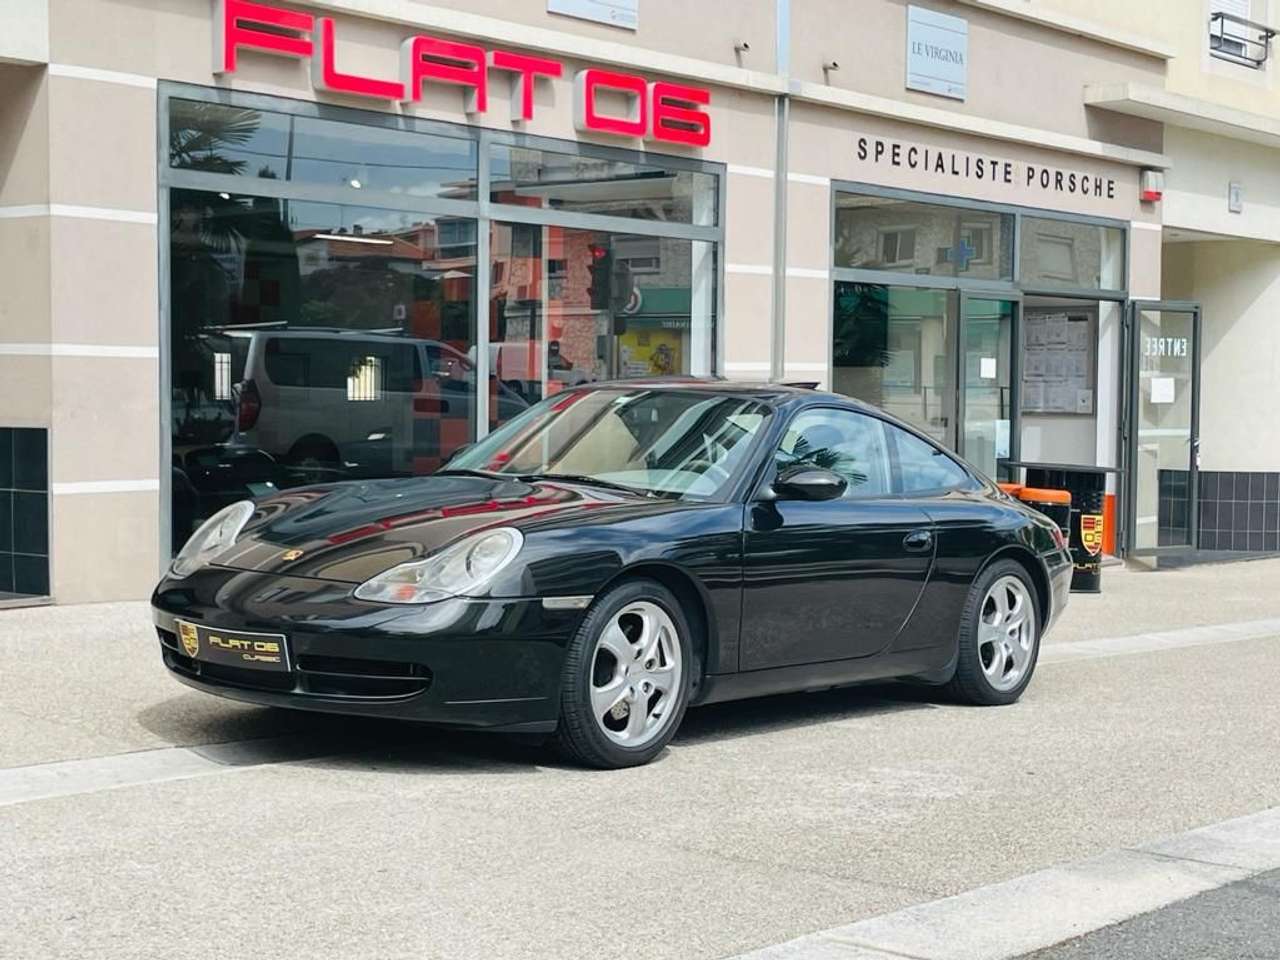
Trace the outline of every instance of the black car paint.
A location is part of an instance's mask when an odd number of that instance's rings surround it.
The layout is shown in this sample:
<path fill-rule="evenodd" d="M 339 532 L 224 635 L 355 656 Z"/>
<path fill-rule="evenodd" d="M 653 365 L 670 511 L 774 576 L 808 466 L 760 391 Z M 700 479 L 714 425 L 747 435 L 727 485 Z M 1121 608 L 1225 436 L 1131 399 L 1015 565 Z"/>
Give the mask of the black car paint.
<path fill-rule="evenodd" d="M 956 655 L 956 627 L 971 581 L 995 556 L 1010 555 L 1028 564 L 1051 622 L 1065 603 L 1072 564 L 1050 534 L 1052 522 L 1009 498 L 975 474 L 971 488 L 887 500 L 782 501 L 771 495 L 772 452 L 795 413 L 816 406 L 848 408 L 911 429 L 859 402 L 801 389 L 683 382 L 671 388 L 750 392 L 774 410 L 740 470 L 717 501 L 699 502 L 632 496 L 580 483 L 457 476 L 355 482 L 296 489 L 265 500 L 229 555 L 186 579 L 164 578 L 152 598 L 157 627 L 173 635 L 178 618 L 233 629 L 284 632 L 297 659 L 313 655 L 418 664 L 431 675 L 426 691 L 399 697 L 315 695 L 302 690 L 267 690 L 185 674 L 174 666 L 182 652 L 166 649 L 166 663 L 182 681 L 202 689 L 251 702 L 506 729 L 551 730 L 556 723 L 562 653 L 585 611 L 544 609 L 543 598 L 595 597 L 620 577 L 644 573 L 681 589 L 706 633 L 695 703 L 907 675 L 946 680 Z M 490 584 L 484 596 L 416 607 L 373 604 L 353 598 L 354 586 L 393 565 L 426 555 L 467 534 L 489 526 L 514 526 L 526 537 L 520 559 Z M 841 532 L 818 527 L 824 508 L 850 521 Z"/>

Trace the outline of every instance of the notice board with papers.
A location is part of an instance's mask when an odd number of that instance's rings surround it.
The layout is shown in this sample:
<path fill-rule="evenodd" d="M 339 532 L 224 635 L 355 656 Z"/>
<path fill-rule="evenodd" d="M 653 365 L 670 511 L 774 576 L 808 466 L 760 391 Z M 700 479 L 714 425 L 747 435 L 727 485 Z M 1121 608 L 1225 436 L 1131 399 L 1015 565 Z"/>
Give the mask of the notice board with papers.
<path fill-rule="evenodd" d="M 1038 310 L 1030 308 L 1025 312 L 1021 380 L 1021 409 L 1022 413 L 1086 416 L 1094 416 L 1097 381 L 1096 353 L 1097 337 L 1097 314 L 1049 308 Z"/>

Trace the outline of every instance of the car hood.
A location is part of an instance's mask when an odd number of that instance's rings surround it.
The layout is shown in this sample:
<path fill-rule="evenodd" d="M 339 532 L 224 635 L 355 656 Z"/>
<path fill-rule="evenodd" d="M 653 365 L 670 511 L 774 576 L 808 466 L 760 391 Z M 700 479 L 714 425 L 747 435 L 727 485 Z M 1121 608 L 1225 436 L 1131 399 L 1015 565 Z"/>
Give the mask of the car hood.
<path fill-rule="evenodd" d="M 527 531 L 541 526 L 579 523 L 586 515 L 648 513 L 676 508 L 678 503 L 565 482 L 460 476 L 427 477 L 343 483 L 290 490 L 262 501 L 234 545 L 213 559 L 217 566 L 359 584 L 396 565 L 423 557 L 470 533 L 490 527 L 511 526 Z"/>

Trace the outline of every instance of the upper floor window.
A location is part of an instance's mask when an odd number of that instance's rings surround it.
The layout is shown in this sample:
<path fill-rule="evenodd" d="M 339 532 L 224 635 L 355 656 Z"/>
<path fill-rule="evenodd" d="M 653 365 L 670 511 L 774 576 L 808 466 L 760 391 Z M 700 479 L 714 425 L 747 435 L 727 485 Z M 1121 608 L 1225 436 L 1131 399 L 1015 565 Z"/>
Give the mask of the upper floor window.
<path fill-rule="evenodd" d="M 839 191 L 836 195 L 833 261 L 835 267 L 970 279 L 1011 281 L 1013 277 L 1014 216 L 1010 214 Z"/>
<path fill-rule="evenodd" d="M 1209 39 L 1210 52 L 1215 57 L 1255 69 L 1261 69 L 1269 57 L 1271 41 L 1276 36 L 1276 31 L 1256 21 L 1264 15 L 1265 10 L 1255 10 L 1255 0 L 1210 0 Z"/>

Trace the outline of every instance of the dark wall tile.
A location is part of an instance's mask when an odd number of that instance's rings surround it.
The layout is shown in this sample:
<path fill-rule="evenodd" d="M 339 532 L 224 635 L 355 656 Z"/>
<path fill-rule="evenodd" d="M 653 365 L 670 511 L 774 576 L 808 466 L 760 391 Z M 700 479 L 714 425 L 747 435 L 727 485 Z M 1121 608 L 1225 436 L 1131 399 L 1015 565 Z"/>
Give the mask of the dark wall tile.
<path fill-rule="evenodd" d="M 1264 543 L 1263 549 L 1269 552 L 1277 552 L 1280 548 L 1280 532 L 1272 530 L 1263 534 Z"/>
<path fill-rule="evenodd" d="M 1234 531 L 1246 531 L 1248 528 L 1248 503 L 1240 501 L 1235 501 L 1232 505 L 1232 511 L 1230 528 Z"/>
<path fill-rule="evenodd" d="M 1248 533 L 1243 530 L 1234 530 L 1231 535 L 1231 545 L 1230 549 L 1238 551 L 1244 551 L 1248 550 Z"/>
<path fill-rule="evenodd" d="M 1269 502 L 1264 505 L 1264 509 L 1263 530 L 1269 532 L 1274 532 L 1280 529 L 1280 504 Z"/>
<path fill-rule="evenodd" d="M 13 577 L 12 554 L 5 552 L 0 552 L 0 592 L 10 592 L 14 591 Z"/>
<path fill-rule="evenodd" d="M 43 429 L 13 429 L 14 488 L 32 491 L 48 491 L 48 464 L 47 431 Z"/>
<path fill-rule="evenodd" d="M 1230 501 L 1234 499 L 1234 474 L 1230 472 L 1221 472 L 1218 474 L 1219 480 L 1219 490 L 1218 499 L 1222 501 Z"/>
<path fill-rule="evenodd" d="M 1249 522 L 1248 529 L 1252 532 L 1262 532 L 1264 529 L 1264 504 L 1260 501 L 1249 503 Z"/>
<path fill-rule="evenodd" d="M 12 493 L 0 487 L 0 553 L 7 553 L 13 549 L 12 544 Z"/>
<path fill-rule="evenodd" d="M 1275 501 L 1280 500 L 1280 473 L 1269 473 L 1265 475 L 1264 493 L 1266 501 Z"/>
<path fill-rule="evenodd" d="M 1249 497 L 1251 501 L 1260 501 L 1264 499 L 1265 495 L 1265 478 L 1264 474 L 1255 472 L 1249 475 Z"/>
<path fill-rule="evenodd" d="M 13 484 L 12 461 L 12 428 L 0 428 L 0 490 L 11 489 Z"/>
<path fill-rule="evenodd" d="M 48 499 L 46 494 L 13 492 L 13 540 L 12 549 L 16 553 L 48 555 Z"/>
<path fill-rule="evenodd" d="M 1200 492 L 1202 497 L 1209 500 L 1217 500 L 1219 497 L 1219 473 L 1216 471 L 1205 471 L 1200 474 Z"/>
<path fill-rule="evenodd" d="M 1264 534 L 1260 532 L 1249 532 L 1248 549 L 1255 552 L 1261 552 L 1264 548 Z"/>
<path fill-rule="evenodd" d="M 29 557 L 15 554 L 13 559 L 14 575 L 14 592 L 37 596 L 49 595 L 49 574 L 47 557 Z"/>
<path fill-rule="evenodd" d="M 1202 500 L 1200 504 L 1200 528 L 1206 530 L 1216 530 L 1218 525 L 1218 504 L 1214 501 Z"/>
<path fill-rule="evenodd" d="M 1249 494 L 1249 483 L 1250 473 L 1238 471 L 1234 473 L 1234 499 L 1238 501 L 1247 501 Z"/>

